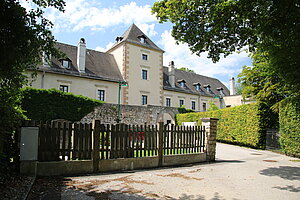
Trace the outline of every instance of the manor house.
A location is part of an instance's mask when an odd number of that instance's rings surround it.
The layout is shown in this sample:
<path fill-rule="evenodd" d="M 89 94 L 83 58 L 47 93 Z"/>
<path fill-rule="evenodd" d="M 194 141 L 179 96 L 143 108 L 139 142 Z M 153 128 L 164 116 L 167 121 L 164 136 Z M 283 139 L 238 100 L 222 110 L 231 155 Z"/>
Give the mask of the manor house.
<path fill-rule="evenodd" d="M 110 103 L 117 104 L 120 99 L 121 104 L 145 106 L 150 105 L 172 107 L 183 107 L 197 111 L 207 111 L 210 100 L 221 108 L 229 106 L 223 99 L 231 94 L 228 88 L 217 79 L 190 72 L 183 71 L 176 69 L 173 61 L 170 61 L 169 66 L 163 66 L 163 55 L 164 51 L 160 48 L 134 24 L 121 36 L 118 36 L 114 45 L 105 53 L 85 48 L 88 42 L 81 38 L 77 46 L 60 43 L 55 44 L 57 48 L 65 53 L 66 57 L 61 59 L 51 58 L 50 63 L 44 59 L 42 66 L 38 68 L 37 76 L 31 87 L 48 89 L 55 88 L 63 91 L 81 95 L 100 100 Z M 234 95 L 234 88 L 232 92 Z"/>

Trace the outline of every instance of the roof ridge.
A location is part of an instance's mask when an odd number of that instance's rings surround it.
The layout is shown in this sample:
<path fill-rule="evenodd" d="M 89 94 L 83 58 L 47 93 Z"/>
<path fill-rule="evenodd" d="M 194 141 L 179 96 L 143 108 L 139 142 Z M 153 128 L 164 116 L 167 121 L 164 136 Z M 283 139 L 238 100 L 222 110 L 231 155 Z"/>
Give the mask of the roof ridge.
<path fill-rule="evenodd" d="M 109 53 L 100 51 L 93 49 L 86 48 L 86 50 L 92 51 L 104 54 L 109 54 L 112 55 Z M 77 48 L 77 46 L 75 45 L 68 44 L 60 42 L 55 42 L 61 45 L 63 45 Z"/>
<path fill-rule="evenodd" d="M 211 77 L 199 74 L 195 72 L 190 72 L 178 69 L 179 68 L 175 68 L 175 70 L 178 70 L 185 73 L 195 74 L 196 75 L 208 78 L 218 80 L 217 78 L 213 77 Z M 166 66 L 162 66 L 167 68 L 169 67 Z"/>

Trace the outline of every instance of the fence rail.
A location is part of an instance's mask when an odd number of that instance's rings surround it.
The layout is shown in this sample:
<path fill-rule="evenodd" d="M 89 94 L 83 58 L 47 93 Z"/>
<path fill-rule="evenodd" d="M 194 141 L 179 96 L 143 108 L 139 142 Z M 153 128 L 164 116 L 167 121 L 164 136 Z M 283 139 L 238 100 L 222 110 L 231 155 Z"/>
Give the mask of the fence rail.
<path fill-rule="evenodd" d="M 154 125 L 127 125 L 123 124 L 111 125 L 100 124 L 100 120 L 89 124 L 63 122 L 59 121 L 38 121 L 26 122 L 28 126 L 38 126 L 40 130 L 39 132 L 38 161 L 78 160 L 89 160 L 93 159 L 98 160 L 104 159 L 127 158 L 154 156 L 181 154 L 200 153 L 205 151 L 205 128 L 201 126 L 190 127 L 160 124 L 160 126 Z"/>

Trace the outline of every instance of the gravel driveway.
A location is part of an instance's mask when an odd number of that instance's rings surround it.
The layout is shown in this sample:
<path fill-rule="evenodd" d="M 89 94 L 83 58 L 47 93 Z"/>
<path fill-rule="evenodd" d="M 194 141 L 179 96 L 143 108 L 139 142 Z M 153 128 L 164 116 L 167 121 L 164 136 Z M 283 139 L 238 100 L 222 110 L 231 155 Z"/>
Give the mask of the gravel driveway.
<path fill-rule="evenodd" d="M 166 199 L 199 200 L 243 199 L 264 200 L 268 199 L 273 200 L 300 200 L 300 162 L 295 162 L 297 159 L 267 151 L 256 150 L 218 143 L 217 146 L 217 162 L 210 164 L 200 164 L 171 168 L 164 168 L 148 170 L 138 170 L 130 172 L 103 174 L 99 174 L 71 177 L 62 177 L 55 179 L 55 187 L 52 192 L 43 191 L 39 193 L 38 199 L 51 199 L 56 191 L 55 199 L 134 199 Z M 35 199 L 38 197 L 31 194 L 28 199 Z"/>

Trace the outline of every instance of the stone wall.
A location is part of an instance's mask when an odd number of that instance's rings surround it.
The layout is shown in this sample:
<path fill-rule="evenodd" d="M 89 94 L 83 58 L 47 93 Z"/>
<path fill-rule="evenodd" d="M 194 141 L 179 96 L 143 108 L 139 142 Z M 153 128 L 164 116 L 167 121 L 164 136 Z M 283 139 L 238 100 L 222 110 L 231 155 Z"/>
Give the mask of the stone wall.
<path fill-rule="evenodd" d="M 218 119 L 214 118 L 202 118 L 201 120 L 202 122 L 202 126 L 205 126 L 206 136 L 206 160 L 209 161 L 215 161 L 216 151 L 216 141 L 217 129 L 217 125 Z"/>
<path fill-rule="evenodd" d="M 134 125 L 140 125 L 145 124 L 150 125 L 154 125 L 161 121 L 164 121 L 165 114 L 169 116 L 173 119 L 173 123 L 175 119 L 175 115 L 179 113 L 177 108 L 157 106 L 153 106 L 149 105 L 145 106 L 121 105 L 121 123 L 129 124 Z M 80 122 L 85 123 L 90 123 L 94 120 L 100 120 L 102 124 L 116 124 L 117 122 L 118 104 L 108 104 L 106 103 L 99 106 L 92 112 L 87 115 L 83 118 L 82 118 Z"/>

